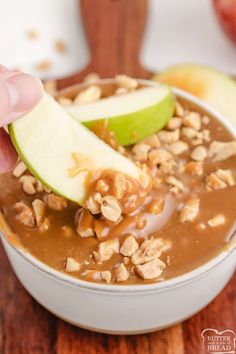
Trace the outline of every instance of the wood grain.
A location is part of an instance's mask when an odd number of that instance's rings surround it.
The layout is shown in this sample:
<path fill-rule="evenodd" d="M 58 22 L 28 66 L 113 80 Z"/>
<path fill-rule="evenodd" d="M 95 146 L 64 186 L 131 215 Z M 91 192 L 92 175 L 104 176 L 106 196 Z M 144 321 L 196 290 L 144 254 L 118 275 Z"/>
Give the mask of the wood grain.
<path fill-rule="evenodd" d="M 85 32 L 90 50 L 91 60 L 87 67 L 80 72 L 58 81 L 59 88 L 63 88 L 69 85 L 80 82 L 89 72 L 96 72 L 102 77 L 112 77 L 118 73 L 124 73 L 135 77 L 146 78 L 150 77 L 150 72 L 141 66 L 139 59 L 140 51 L 147 15 L 147 0 L 81 0 L 81 15 L 83 20 Z"/>

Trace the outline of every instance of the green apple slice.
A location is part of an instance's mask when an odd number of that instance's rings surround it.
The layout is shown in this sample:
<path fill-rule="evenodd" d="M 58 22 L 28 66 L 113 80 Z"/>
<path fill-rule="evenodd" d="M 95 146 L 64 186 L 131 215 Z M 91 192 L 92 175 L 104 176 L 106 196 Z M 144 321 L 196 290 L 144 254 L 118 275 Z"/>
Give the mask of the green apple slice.
<path fill-rule="evenodd" d="M 9 126 L 10 137 L 13 143 L 20 156 L 34 176 L 35 176 L 44 184 L 57 193 L 72 201 L 82 204 L 86 193 L 86 188 L 85 183 L 88 171 L 111 169 L 125 174 L 136 179 L 142 184 L 147 180 L 147 175 L 134 163 L 111 148 L 85 127 L 72 118 L 53 98 L 46 94 L 44 94 L 43 98 L 36 107 L 22 118 L 16 121 Z"/>
<path fill-rule="evenodd" d="M 86 104 L 65 106 L 65 109 L 77 120 L 82 123 L 91 130 L 99 122 L 107 119 L 107 126 L 110 131 L 113 131 L 119 144 L 124 146 L 136 143 L 164 127 L 172 115 L 174 108 L 174 103 L 171 89 L 165 85 L 158 85 L 150 87 L 145 87 L 123 95 L 108 97 L 92 103 Z"/>
<path fill-rule="evenodd" d="M 233 79 L 221 72 L 203 65 L 193 64 L 183 64 L 171 67 L 161 73 L 154 76 L 154 80 L 184 89 L 184 90 L 189 92 L 200 98 L 217 110 L 227 118 L 235 125 L 236 125 L 236 83 Z"/>

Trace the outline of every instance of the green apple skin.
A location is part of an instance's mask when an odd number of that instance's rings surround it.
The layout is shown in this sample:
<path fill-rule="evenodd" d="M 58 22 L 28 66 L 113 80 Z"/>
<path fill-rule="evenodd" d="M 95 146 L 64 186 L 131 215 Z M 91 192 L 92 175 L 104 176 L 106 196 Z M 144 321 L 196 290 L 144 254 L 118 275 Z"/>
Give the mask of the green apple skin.
<path fill-rule="evenodd" d="M 74 104 L 63 107 L 75 120 L 84 125 L 91 130 L 96 131 L 97 127 L 105 124 L 109 131 L 113 132 L 117 142 L 121 145 L 125 146 L 137 143 L 148 136 L 153 134 L 165 126 L 172 115 L 174 110 L 174 99 L 170 86 L 157 84 L 143 87 L 137 90 L 118 96 L 114 95 L 88 104 Z"/>
<path fill-rule="evenodd" d="M 193 64 L 183 64 L 171 67 L 159 74 L 154 75 L 153 79 L 156 81 L 180 88 L 191 93 L 200 98 L 222 114 L 227 118 L 236 126 L 236 83 L 233 79 L 221 72 L 212 68 L 203 65 Z"/>
<path fill-rule="evenodd" d="M 157 132 L 165 126 L 173 114 L 174 110 L 174 99 L 171 89 L 168 94 L 162 101 L 151 107 L 149 107 L 137 112 L 133 112 L 129 114 L 107 119 L 106 121 L 108 130 L 113 132 L 115 134 L 116 140 L 120 145 L 125 146 L 131 145 L 139 142 L 148 136 L 153 134 Z M 101 119 L 102 120 L 90 121 L 84 121 L 80 122 L 92 131 L 97 124 L 105 122 Z"/>
<path fill-rule="evenodd" d="M 87 192 L 86 188 L 87 168 L 83 169 L 74 177 L 69 176 L 68 171 L 74 164 L 72 157 L 72 153 L 77 153 L 84 156 L 89 159 L 92 170 L 112 170 L 120 172 L 134 178 L 142 184 L 147 176 L 137 165 L 111 148 L 85 127 L 70 116 L 53 98 L 46 94 L 35 108 L 20 119 L 15 121 L 9 125 L 9 133 L 13 144 L 19 155 L 28 168 L 30 172 L 46 186 L 56 193 L 82 206 Z"/>

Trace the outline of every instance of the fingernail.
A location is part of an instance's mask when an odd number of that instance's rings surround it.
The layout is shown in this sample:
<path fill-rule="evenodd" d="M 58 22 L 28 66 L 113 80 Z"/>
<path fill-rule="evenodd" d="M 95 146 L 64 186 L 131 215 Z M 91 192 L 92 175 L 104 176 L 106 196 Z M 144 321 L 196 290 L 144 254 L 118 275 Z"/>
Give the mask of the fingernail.
<path fill-rule="evenodd" d="M 17 74 L 12 76 L 5 81 L 11 103 L 12 111 L 18 113 L 22 112 L 26 112 L 30 110 L 39 102 L 41 98 L 43 93 L 43 89 L 42 84 L 40 80 L 36 78 L 26 74 Z"/>

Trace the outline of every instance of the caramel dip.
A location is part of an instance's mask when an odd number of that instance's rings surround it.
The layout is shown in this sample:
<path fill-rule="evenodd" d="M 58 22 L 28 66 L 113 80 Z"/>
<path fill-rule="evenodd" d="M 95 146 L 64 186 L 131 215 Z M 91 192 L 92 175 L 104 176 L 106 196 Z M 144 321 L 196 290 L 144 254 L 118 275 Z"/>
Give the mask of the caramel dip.
<path fill-rule="evenodd" d="M 186 101 L 176 100 L 174 114 L 164 129 L 133 146 L 123 147 L 118 145 L 112 133 L 108 131 L 105 124 L 95 126 L 94 130 L 96 134 L 115 149 L 139 165 L 150 177 L 150 182 L 146 190 L 142 190 L 133 180 L 122 174 L 111 171 L 105 171 L 90 176 L 88 194 L 82 207 L 54 194 L 30 174 L 23 162 L 19 161 L 13 172 L 0 175 L 0 209 L 5 220 L 24 248 L 41 261 L 55 269 L 86 281 L 120 284 L 141 284 L 160 281 L 181 275 L 203 264 L 221 252 L 230 238 L 235 227 L 236 193 L 236 142 L 231 134 L 220 122 Z M 93 84 L 93 90 L 86 89 L 69 97 L 58 96 L 58 100 L 62 105 L 83 103 L 83 99 L 98 100 L 102 95 L 100 87 Z M 136 89 L 135 80 L 123 77 L 123 84 L 112 86 L 110 95 L 124 94 L 128 91 Z"/>

